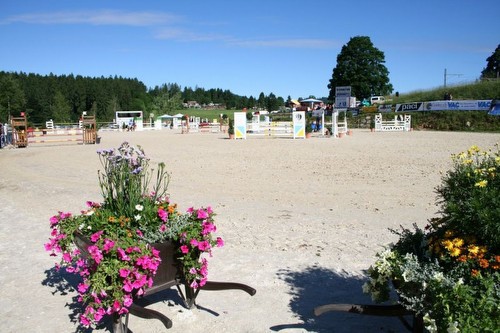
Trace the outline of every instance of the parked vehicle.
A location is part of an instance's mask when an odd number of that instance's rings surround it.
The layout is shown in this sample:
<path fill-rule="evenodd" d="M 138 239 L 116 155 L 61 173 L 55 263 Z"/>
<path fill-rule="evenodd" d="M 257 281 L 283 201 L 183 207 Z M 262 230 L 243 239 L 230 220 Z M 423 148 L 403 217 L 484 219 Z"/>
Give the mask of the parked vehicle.
<path fill-rule="evenodd" d="M 383 96 L 372 96 L 370 99 L 370 101 L 371 105 L 378 104 L 384 104 L 385 102 L 385 97 Z"/>

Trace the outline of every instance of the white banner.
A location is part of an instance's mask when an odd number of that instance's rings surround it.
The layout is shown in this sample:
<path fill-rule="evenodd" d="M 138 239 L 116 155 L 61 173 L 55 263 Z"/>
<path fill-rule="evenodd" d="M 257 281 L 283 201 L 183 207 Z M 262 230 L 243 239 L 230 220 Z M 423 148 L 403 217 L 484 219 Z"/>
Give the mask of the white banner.
<path fill-rule="evenodd" d="M 475 110 L 484 111 L 488 111 L 490 107 L 491 100 L 458 100 L 456 101 L 440 101 L 424 102 L 424 110 L 427 111 L 471 111 Z"/>

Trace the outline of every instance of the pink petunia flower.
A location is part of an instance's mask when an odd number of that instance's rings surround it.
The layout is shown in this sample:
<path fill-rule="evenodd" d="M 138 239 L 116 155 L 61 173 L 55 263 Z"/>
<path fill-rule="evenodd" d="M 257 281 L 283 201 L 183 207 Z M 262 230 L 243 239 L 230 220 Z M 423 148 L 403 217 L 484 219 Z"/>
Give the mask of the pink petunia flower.
<path fill-rule="evenodd" d="M 183 254 L 187 254 L 189 251 L 189 247 L 186 245 L 182 245 L 180 248 L 180 249 Z"/>
<path fill-rule="evenodd" d="M 96 243 L 100 238 L 104 231 L 102 230 L 99 231 L 95 233 L 90 236 L 90 240 L 94 243 Z"/>
<path fill-rule="evenodd" d="M 198 210 L 197 218 L 200 219 L 205 219 L 209 217 L 209 215 L 205 210 L 201 209 Z"/>

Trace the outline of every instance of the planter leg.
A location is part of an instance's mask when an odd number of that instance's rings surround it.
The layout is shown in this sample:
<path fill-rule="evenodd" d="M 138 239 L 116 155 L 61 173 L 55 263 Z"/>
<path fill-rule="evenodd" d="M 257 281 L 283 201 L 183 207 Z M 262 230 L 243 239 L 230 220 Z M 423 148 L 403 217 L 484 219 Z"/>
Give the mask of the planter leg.
<path fill-rule="evenodd" d="M 122 318 L 122 316 L 118 315 L 114 314 L 116 315 L 113 315 L 113 325 L 112 329 L 113 333 L 128 333 L 128 322 L 129 314 L 126 314 L 125 317 L 125 323 L 123 323 Z"/>

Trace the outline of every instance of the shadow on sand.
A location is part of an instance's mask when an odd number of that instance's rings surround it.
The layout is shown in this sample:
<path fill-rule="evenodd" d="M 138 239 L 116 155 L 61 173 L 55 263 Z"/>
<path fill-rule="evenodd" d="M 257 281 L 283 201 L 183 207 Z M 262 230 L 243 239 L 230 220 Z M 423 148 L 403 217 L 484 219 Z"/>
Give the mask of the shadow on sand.
<path fill-rule="evenodd" d="M 314 314 L 314 308 L 318 306 L 333 303 L 355 303 L 372 304 L 371 297 L 362 292 L 362 286 L 367 280 L 363 277 L 350 275 L 346 272 L 337 272 L 316 266 L 311 266 L 302 271 L 293 271 L 286 269 L 280 270 L 277 274 L 279 278 L 287 283 L 290 287 L 291 300 L 289 304 L 290 310 L 297 316 L 297 323 L 281 324 L 270 327 L 271 331 L 292 330 L 323 333 L 342 332 L 408 332 L 396 317 L 378 317 L 340 312 L 330 312 L 317 317 Z"/>

